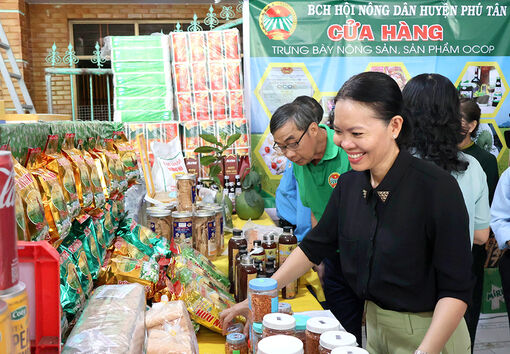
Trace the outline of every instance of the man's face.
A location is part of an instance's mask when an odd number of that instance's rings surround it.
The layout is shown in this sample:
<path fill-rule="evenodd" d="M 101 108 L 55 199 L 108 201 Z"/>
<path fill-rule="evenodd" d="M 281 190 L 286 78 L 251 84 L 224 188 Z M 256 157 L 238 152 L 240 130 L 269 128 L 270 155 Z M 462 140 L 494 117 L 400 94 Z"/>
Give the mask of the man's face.
<path fill-rule="evenodd" d="M 316 123 L 312 123 L 306 131 L 298 129 L 293 121 L 291 120 L 286 123 L 273 134 L 274 140 L 277 145 L 280 146 L 283 153 L 289 160 L 301 166 L 305 165 L 311 162 L 315 153 L 317 143 L 315 137 L 317 136 L 316 131 L 319 129 Z M 296 148 L 291 148 L 292 144 L 299 142 Z M 291 147 L 288 147 L 290 143 Z"/>

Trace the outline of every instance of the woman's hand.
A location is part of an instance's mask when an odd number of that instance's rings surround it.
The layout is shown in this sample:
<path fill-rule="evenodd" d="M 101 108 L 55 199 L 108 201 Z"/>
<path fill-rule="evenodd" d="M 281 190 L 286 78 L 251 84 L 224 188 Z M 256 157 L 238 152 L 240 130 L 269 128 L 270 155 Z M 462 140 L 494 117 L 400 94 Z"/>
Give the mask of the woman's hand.
<path fill-rule="evenodd" d="M 248 338 L 249 334 L 249 330 L 252 320 L 251 311 L 248 304 L 248 299 L 247 299 L 225 310 L 220 313 L 220 319 L 221 325 L 223 329 L 223 335 L 227 335 L 226 331 L 227 329 L 235 318 L 235 317 L 240 315 L 246 317 L 246 323 L 243 332 Z"/>

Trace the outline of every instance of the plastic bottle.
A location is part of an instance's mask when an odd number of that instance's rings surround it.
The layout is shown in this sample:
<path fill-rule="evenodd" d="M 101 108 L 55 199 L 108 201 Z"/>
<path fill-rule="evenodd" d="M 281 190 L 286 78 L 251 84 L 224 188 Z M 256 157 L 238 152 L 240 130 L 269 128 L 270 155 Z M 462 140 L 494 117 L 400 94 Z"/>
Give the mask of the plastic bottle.
<path fill-rule="evenodd" d="M 297 246 L 297 240 L 296 236 L 292 234 L 292 228 L 288 226 L 285 226 L 282 233 L 279 238 L 278 249 L 278 263 L 280 268 L 287 258 Z M 285 299 L 290 299 L 294 298 L 297 294 L 298 290 L 298 280 L 296 279 L 290 283 L 282 289 L 282 297 Z"/>
<path fill-rule="evenodd" d="M 228 243 L 228 253 L 229 279 L 231 286 L 230 292 L 235 292 L 235 271 L 234 273 L 235 267 L 235 260 L 238 254 L 239 250 L 241 246 L 247 247 L 247 240 L 243 235 L 242 230 L 238 229 L 233 229 L 233 235 Z"/>

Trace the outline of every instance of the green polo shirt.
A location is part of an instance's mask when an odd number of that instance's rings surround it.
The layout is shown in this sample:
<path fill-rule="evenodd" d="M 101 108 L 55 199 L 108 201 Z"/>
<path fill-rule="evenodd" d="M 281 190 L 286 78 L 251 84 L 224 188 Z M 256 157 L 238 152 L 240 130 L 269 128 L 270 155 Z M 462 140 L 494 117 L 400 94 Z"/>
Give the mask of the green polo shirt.
<path fill-rule="evenodd" d="M 333 142 L 334 131 L 328 127 L 322 124 L 319 126 L 327 130 L 327 146 L 323 157 L 317 165 L 310 163 L 304 166 L 300 166 L 293 163 L 293 167 L 294 175 L 298 184 L 300 198 L 304 206 L 309 207 L 318 221 L 320 220 L 334 188 L 340 175 L 341 174 L 350 170 L 351 168 L 348 160 L 347 153 Z"/>

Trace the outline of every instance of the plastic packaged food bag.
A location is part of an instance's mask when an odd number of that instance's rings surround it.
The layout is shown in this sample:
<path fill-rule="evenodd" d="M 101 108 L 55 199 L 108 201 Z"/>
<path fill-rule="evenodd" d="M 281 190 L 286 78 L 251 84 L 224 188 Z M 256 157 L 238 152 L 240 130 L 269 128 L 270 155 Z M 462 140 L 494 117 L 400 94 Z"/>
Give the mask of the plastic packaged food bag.
<path fill-rule="evenodd" d="M 147 354 L 198 354 L 198 345 L 193 325 L 192 324 L 186 306 L 183 301 L 172 301 L 154 304 L 152 308 L 146 313 L 146 323 L 148 334 Z"/>
<path fill-rule="evenodd" d="M 182 152 L 179 138 L 175 138 L 168 143 L 152 142 L 151 147 L 155 159 L 152 174 L 156 194 L 157 193 L 165 193 L 171 198 L 177 198 L 176 175 L 186 173 L 187 172 Z"/>
<path fill-rule="evenodd" d="M 63 349 L 62 353 L 83 353 L 92 354 L 115 353 L 138 354 L 144 352 L 145 332 L 145 311 L 146 303 L 144 287 L 138 283 L 137 284 L 110 285 L 102 286 L 96 289 L 71 333 Z"/>

